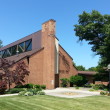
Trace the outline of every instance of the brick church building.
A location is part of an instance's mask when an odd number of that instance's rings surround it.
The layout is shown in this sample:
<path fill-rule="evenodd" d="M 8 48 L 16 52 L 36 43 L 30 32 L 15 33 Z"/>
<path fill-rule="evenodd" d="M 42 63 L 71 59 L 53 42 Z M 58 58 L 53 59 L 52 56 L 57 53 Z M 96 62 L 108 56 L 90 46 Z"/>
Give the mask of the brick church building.
<path fill-rule="evenodd" d="M 78 74 L 78 73 L 77 69 L 73 66 L 73 60 L 71 56 L 67 53 L 59 43 L 59 41 L 55 34 L 55 24 L 56 24 L 55 20 L 50 20 L 42 24 L 42 29 L 25 37 L 10 44 L 4 47 L 0 48 L 0 57 L 3 58 L 17 62 L 21 61 L 21 60 L 25 61 L 28 66 L 30 72 L 29 76 L 27 76 L 25 80 L 27 82 L 25 83 L 30 83 L 44 85 L 42 84 L 46 85 L 47 89 L 52 89 L 60 86 L 60 79 L 63 78 L 69 78 L 70 76 Z"/>

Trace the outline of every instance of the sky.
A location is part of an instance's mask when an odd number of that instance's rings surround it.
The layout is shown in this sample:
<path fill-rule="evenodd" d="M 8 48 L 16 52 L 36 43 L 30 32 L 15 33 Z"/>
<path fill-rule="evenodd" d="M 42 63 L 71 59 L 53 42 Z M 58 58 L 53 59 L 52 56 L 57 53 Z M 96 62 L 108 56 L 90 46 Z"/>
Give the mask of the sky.
<path fill-rule="evenodd" d="M 59 40 L 60 43 L 68 53 L 72 56 L 73 60 L 76 64 L 77 65 L 82 65 L 88 69 L 88 68 L 97 66 L 99 59 L 100 56 L 96 56 L 91 50 L 91 46 L 87 44 L 87 42 L 86 41 L 80 42 L 78 42 L 78 37 L 75 36 L 74 25 L 79 23 L 78 22 L 78 15 L 82 14 L 83 11 L 90 12 L 93 10 L 97 10 L 98 11 L 102 14 L 110 14 L 110 0 L 0 0 L 0 38 L 3 42 L 4 46 L 9 44 L 30 34 L 39 30 L 41 30 L 41 24 L 50 19 L 52 19 L 56 20 L 56 35 Z"/>

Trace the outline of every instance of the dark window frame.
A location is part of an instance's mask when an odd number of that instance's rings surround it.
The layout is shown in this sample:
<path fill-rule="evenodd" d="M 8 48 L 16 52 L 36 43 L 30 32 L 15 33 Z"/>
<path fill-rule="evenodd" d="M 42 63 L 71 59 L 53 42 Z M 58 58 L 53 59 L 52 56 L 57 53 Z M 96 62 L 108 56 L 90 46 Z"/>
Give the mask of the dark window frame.
<path fill-rule="evenodd" d="M 25 52 L 33 50 L 32 49 L 32 39 L 28 39 L 30 40 L 25 41 Z M 28 50 L 28 48 L 31 44 L 31 49 Z M 28 42 L 29 41 L 28 45 L 26 47 L 26 42 Z"/>
<path fill-rule="evenodd" d="M 0 58 L 7 58 L 8 57 L 14 56 L 14 55 L 21 54 L 21 53 L 27 52 L 32 50 L 32 39 L 29 39 L 29 40 L 20 43 L 16 45 L 14 45 L 15 46 L 9 47 L 9 48 L 0 51 Z M 18 49 L 20 48 L 23 51 L 19 53 Z M 24 43 L 24 45 L 22 49 L 22 46 L 20 46 L 20 44 Z M 26 42 L 30 41 L 29 44 L 26 46 Z M 31 49 L 27 50 L 29 46 L 31 45 Z M 14 50 L 14 47 L 15 47 L 15 50 Z M 5 57 L 3 56 L 6 55 Z M 16 51 L 16 52 L 15 52 Z"/>

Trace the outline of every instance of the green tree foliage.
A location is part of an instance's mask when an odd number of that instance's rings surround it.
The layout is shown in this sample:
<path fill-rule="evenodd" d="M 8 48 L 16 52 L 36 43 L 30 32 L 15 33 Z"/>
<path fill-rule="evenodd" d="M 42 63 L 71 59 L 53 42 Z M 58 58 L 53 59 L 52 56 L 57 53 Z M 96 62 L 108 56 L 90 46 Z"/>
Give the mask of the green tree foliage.
<path fill-rule="evenodd" d="M 70 81 L 71 85 L 82 86 L 87 83 L 87 79 L 85 77 L 78 75 L 74 76 L 72 76 L 70 77 Z"/>
<path fill-rule="evenodd" d="M 2 43 L 1 39 L 0 42 L 0 48 L 3 46 Z"/>
<path fill-rule="evenodd" d="M 87 71 L 97 71 L 97 67 L 91 67 L 87 69 L 89 70 Z"/>
<path fill-rule="evenodd" d="M 108 71 L 105 70 L 102 65 L 98 65 L 96 68 L 97 75 L 96 73 L 94 76 L 94 80 L 97 81 L 108 81 L 109 80 L 108 77 L 109 79 L 108 75 Z"/>
<path fill-rule="evenodd" d="M 79 24 L 75 25 L 75 29 L 74 29 L 76 33 L 76 37 L 77 36 L 79 37 L 79 41 L 85 40 L 88 41 L 88 44 L 92 45 L 92 51 L 96 53 L 96 54 L 101 56 L 101 63 L 103 66 L 107 66 L 110 62 L 110 15 L 103 15 L 99 12 L 94 10 L 90 13 L 88 13 L 84 11 L 80 16 L 79 14 Z"/>
<path fill-rule="evenodd" d="M 84 66 L 80 65 L 75 67 L 80 71 L 85 71 L 86 70 Z"/>

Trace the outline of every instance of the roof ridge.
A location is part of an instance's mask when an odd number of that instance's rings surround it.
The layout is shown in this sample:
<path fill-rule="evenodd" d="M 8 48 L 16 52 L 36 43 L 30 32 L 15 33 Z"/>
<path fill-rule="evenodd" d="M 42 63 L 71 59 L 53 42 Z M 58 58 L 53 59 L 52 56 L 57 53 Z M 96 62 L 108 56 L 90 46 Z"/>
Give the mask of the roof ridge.
<path fill-rule="evenodd" d="M 40 32 L 41 30 L 34 32 L 33 33 L 26 36 L 15 41 L 2 47 L 1 49 L 0 47 L 0 51 L 4 50 L 4 48 L 11 45 L 15 43 L 20 41 L 21 40 L 33 35 Z M 16 45 L 18 44 L 14 44 Z M 13 46 L 14 46 L 14 45 L 13 45 Z"/>

